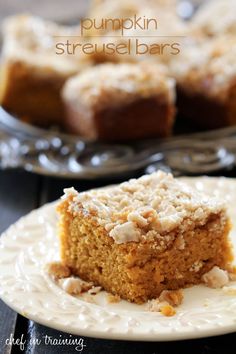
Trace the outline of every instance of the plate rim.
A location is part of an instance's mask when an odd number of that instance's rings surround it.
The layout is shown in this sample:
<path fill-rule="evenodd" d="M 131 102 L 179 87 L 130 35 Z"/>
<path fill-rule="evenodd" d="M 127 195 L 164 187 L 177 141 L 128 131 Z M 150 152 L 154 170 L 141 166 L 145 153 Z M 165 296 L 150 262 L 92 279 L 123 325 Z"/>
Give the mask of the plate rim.
<path fill-rule="evenodd" d="M 40 175 L 52 176 L 60 178 L 83 179 L 91 180 L 97 178 L 103 178 L 108 179 L 112 176 L 120 177 L 124 174 L 130 174 L 134 172 L 145 171 L 149 168 L 162 168 L 173 171 L 177 175 L 184 174 L 193 175 L 213 172 L 233 167 L 236 163 L 236 158 L 234 153 L 235 145 L 236 126 L 227 127 L 219 129 L 175 135 L 171 137 L 141 140 L 130 142 L 116 142 L 112 143 L 88 141 L 78 136 L 47 129 L 39 128 L 21 121 L 7 111 L 0 105 L 0 135 L 3 142 L 3 149 L 0 143 L 0 167 L 4 169 L 11 168 L 22 168 L 27 171 L 36 173 Z M 17 145 L 23 145 L 23 150 L 14 148 L 10 142 L 14 140 Z"/>
<path fill-rule="evenodd" d="M 142 333 L 133 331 L 125 333 L 115 331 L 107 332 L 100 328 L 100 331 L 92 328 L 88 329 L 79 328 L 79 330 L 71 328 L 67 328 L 59 323 L 51 322 L 45 318 L 45 320 L 36 314 L 22 312 L 16 304 L 11 302 L 7 296 L 3 295 L 0 285 L 0 298 L 11 308 L 25 317 L 40 324 L 66 333 L 88 337 L 104 339 L 138 341 L 148 341 L 152 342 L 157 341 L 171 341 L 193 339 L 202 338 L 236 332 L 236 318 L 222 326 L 221 324 L 217 326 L 213 324 L 213 326 L 206 329 L 205 328 L 196 330 L 191 329 L 186 331 L 178 331 L 165 332 L 161 331 L 160 335 L 148 332 Z M 8 228 L 0 237 L 0 254 L 1 252 L 1 248 L 4 239 L 8 238 L 13 233 L 17 226 L 22 225 L 27 222 L 28 219 L 39 216 L 44 211 L 45 213 L 50 210 L 54 210 L 58 201 L 54 201 L 32 211 L 27 215 L 22 217 L 15 223 Z M 188 180 L 197 181 L 206 179 L 209 180 L 222 180 L 233 181 L 236 185 L 236 180 L 232 178 L 220 177 L 187 177 Z M 153 313 L 147 313 L 147 317 L 152 316 L 157 322 L 160 317 Z M 88 304 L 88 306 L 96 306 L 96 308 L 100 308 L 100 306 L 96 304 Z M 118 310 L 111 309 L 112 312 L 119 312 L 119 308 Z M 1 259 L 0 261 L 0 270 L 1 268 Z M 168 319 L 171 321 L 172 317 Z M 41 270 L 39 270 L 41 276 Z"/>

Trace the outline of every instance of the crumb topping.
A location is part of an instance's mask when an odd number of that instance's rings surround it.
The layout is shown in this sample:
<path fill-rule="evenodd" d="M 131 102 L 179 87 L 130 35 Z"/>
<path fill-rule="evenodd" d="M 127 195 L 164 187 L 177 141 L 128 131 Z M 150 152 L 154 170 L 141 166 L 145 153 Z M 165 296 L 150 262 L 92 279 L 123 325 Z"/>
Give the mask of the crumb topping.
<path fill-rule="evenodd" d="M 216 97 L 223 101 L 228 98 L 228 91 L 231 86 L 235 84 L 236 78 L 236 63 L 235 59 L 236 53 L 236 42 L 233 37 L 219 36 L 219 37 L 211 39 L 207 41 L 202 40 L 198 41 L 194 41 L 186 45 L 180 56 L 171 62 L 170 69 L 173 75 L 181 87 L 186 87 L 191 92 L 202 93 L 203 91 L 205 95 L 211 97 Z"/>
<path fill-rule="evenodd" d="M 139 230 L 134 222 L 129 221 L 119 225 L 117 225 L 110 231 L 109 235 L 119 244 L 127 242 L 132 241 L 138 242 L 141 236 L 141 231 Z"/>
<path fill-rule="evenodd" d="M 236 5 L 235 0 L 211 0 L 200 6 L 197 12 L 192 21 L 192 25 L 193 29 L 199 30 L 203 32 L 203 34 L 210 36 L 216 36 L 223 33 L 236 34 Z"/>
<path fill-rule="evenodd" d="M 36 16 L 24 15 L 16 15 L 8 18 L 4 21 L 3 28 L 3 46 L 2 50 L 3 58 L 7 60 L 22 61 L 32 66 L 36 65 L 39 68 L 44 68 L 44 74 L 46 72 L 55 71 L 66 76 L 76 74 L 83 68 L 89 64 L 89 62 L 86 56 L 70 55 L 55 55 L 56 44 L 61 40 L 63 43 L 66 35 L 71 38 L 79 34 L 79 26 L 62 26 L 52 22 L 44 20 Z"/>
<path fill-rule="evenodd" d="M 108 63 L 89 68 L 82 73 L 68 80 L 66 84 L 63 92 L 65 99 L 71 101 L 75 105 L 80 104 L 81 100 L 86 105 L 98 109 L 108 105 L 116 106 L 120 103 L 129 103 L 140 97 L 144 98 L 152 96 L 160 96 L 165 101 L 172 103 L 175 99 L 175 94 L 174 89 L 175 83 L 174 79 L 168 77 L 163 66 L 157 66 L 152 64 L 148 65 L 125 63 L 119 65 Z"/>
<path fill-rule="evenodd" d="M 159 171 L 150 175 L 146 175 L 138 179 L 134 179 L 116 186 L 99 189 L 81 193 L 76 192 L 74 189 L 66 189 L 64 198 L 68 201 L 68 211 L 75 216 L 82 213 L 84 217 L 88 216 L 93 219 L 96 224 L 104 227 L 110 236 L 119 244 L 132 241 L 138 242 L 144 239 L 160 238 L 163 243 L 169 242 L 171 238 L 170 232 L 177 229 L 180 234 L 186 231 L 205 224 L 211 216 L 217 215 L 221 214 L 223 223 L 226 219 L 225 208 L 224 204 L 215 198 L 208 197 L 199 192 L 192 189 L 181 181 L 174 179 L 172 175 Z M 180 236 L 179 246 L 181 250 L 184 246 L 184 242 Z"/>

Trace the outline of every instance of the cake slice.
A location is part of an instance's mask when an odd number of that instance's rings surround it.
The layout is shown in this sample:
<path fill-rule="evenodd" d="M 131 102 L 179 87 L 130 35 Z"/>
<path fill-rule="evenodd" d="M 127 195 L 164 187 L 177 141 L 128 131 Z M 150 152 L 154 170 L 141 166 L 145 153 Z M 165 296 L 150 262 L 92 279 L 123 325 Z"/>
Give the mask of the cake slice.
<path fill-rule="evenodd" d="M 135 303 L 142 303 L 153 298 L 157 298 L 163 290 L 174 290 L 201 282 L 202 276 L 216 266 L 227 270 L 232 260 L 231 245 L 228 238 L 230 223 L 224 205 L 216 199 L 208 197 L 192 189 L 169 174 L 160 171 L 151 175 L 147 175 L 115 186 L 79 193 L 73 189 L 67 189 L 58 207 L 60 219 L 60 243 L 61 257 L 63 264 L 70 268 L 71 272 L 85 280 L 101 286 L 109 292 Z"/>
<path fill-rule="evenodd" d="M 163 67 L 156 65 L 149 64 L 148 66 L 139 64 L 104 64 L 95 67 L 91 67 L 82 73 L 68 80 L 63 90 L 63 96 L 67 113 L 65 123 L 67 130 L 83 137 L 96 140 L 111 141 L 131 140 L 144 138 L 161 137 L 169 136 L 171 133 L 175 115 L 175 81 L 167 76 Z"/>
<path fill-rule="evenodd" d="M 171 61 L 170 70 L 177 83 L 177 105 L 179 116 L 185 117 L 196 126 L 206 129 L 214 129 L 227 126 L 236 125 L 236 66 L 235 62 L 236 48 L 236 42 L 234 37 L 225 35 L 205 41 L 199 40 L 194 41 L 189 45 L 187 45 L 180 56 Z"/>
<path fill-rule="evenodd" d="M 3 28 L 3 43 L 0 74 L 0 103 L 6 109 L 16 115 L 23 120 L 41 126 L 60 125 L 64 118 L 64 109 L 60 93 L 65 81 L 71 76 L 81 71 L 84 67 L 89 65 L 88 57 L 75 55 L 60 55 L 56 54 L 56 43 L 65 43 L 67 39 L 73 40 L 71 36 L 79 33 L 78 27 L 70 27 L 60 26 L 52 22 L 42 20 L 40 18 L 27 15 L 18 15 L 6 19 Z"/>

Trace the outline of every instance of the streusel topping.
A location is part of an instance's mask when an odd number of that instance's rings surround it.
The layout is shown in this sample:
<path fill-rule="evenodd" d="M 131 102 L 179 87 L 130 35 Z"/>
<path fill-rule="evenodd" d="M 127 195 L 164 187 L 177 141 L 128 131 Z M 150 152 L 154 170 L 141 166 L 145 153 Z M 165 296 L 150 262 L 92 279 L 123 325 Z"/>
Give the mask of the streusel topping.
<path fill-rule="evenodd" d="M 24 15 L 16 15 L 8 18 L 4 21 L 3 28 L 3 42 L 2 55 L 4 59 L 17 61 L 22 61 L 32 66 L 36 66 L 39 68 L 43 68 L 48 72 L 51 70 L 67 75 L 77 74 L 81 69 L 89 65 L 89 61 L 86 56 L 71 55 L 67 54 L 59 55 L 56 54 L 56 44 L 60 42 L 65 43 L 65 38 L 73 39 L 73 37 L 79 34 L 79 26 L 62 26 L 52 22 L 44 20 L 36 16 Z"/>
<path fill-rule="evenodd" d="M 231 86 L 236 84 L 236 63 L 235 59 L 236 53 L 236 42 L 234 37 L 226 36 L 220 36 L 220 37 L 203 41 L 200 40 L 187 43 L 180 56 L 171 62 L 170 67 L 171 72 L 178 83 L 189 91 L 203 93 L 207 96 L 216 97 L 220 100 L 223 100 L 229 96 L 228 91 Z"/>
<path fill-rule="evenodd" d="M 203 32 L 203 34 L 210 36 L 217 36 L 223 34 L 231 34 L 236 35 L 236 4 L 235 0 L 212 0 L 206 2 L 200 6 L 198 11 L 192 20 L 192 25 L 193 29 L 199 30 Z"/>
<path fill-rule="evenodd" d="M 168 77 L 164 67 L 151 64 L 147 65 L 143 64 L 112 64 L 108 63 L 89 68 L 82 73 L 68 80 L 65 86 L 63 94 L 67 100 L 71 101 L 75 104 L 81 104 L 81 102 L 87 106 L 91 106 L 97 108 L 109 105 L 115 106 L 122 102 L 123 103 L 133 102 L 137 98 L 144 97 L 157 96 L 162 98 L 164 102 L 174 102 L 175 98 L 175 90 L 174 92 L 175 83 L 174 79 Z"/>
<path fill-rule="evenodd" d="M 68 211 L 76 217 L 81 212 L 84 217 L 88 216 L 93 218 L 97 224 L 103 226 L 115 242 L 119 244 L 132 241 L 138 242 L 144 238 L 148 239 L 163 236 L 168 242 L 169 233 L 177 229 L 180 234 L 186 231 L 205 224 L 210 217 L 221 213 L 225 216 L 225 206 L 217 199 L 208 197 L 177 180 L 170 174 L 159 171 L 150 175 L 146 175 L 138 179 L 133 179 L 120 185 L 79 193 L 73 189 L 67 189 L 63 198 L 68 200 L 69 204 Z"/>

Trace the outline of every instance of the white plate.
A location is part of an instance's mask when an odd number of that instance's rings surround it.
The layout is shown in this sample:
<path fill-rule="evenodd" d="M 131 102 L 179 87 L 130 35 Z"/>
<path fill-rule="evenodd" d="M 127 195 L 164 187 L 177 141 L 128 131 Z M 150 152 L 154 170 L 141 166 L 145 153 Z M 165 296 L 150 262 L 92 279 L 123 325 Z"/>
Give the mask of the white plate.
<path fill-rule="evenodd" d="M 173 317 L 165 317 L 159 313 L 146 312 L 145 305 L 131 304 L 125 301 L 109 305 L 105 291 L 95 296 L 96 303 L 88 303 L 84 297 L 75 298 L 69 295 L 57 286 L 44 272 L 43 268 L 46 263 L 53 260 L 59 259 L 58 250 L 58 240 L 56 234 L 57 217 L 55 211 L 55 202 L 32 212 L 12 226 L 2 235 L 0 242 L 0 296 L 11 308 L 28 318 L 47 326 L 73 334 L 110 339 L 139 340 L 158 341 L 196 338 L 227 333 L 236 331 L 236 296 L 228 295 L 222 290 L 209 289 L 203 286 L 196 286 L 184 290 L 184 302 L 177 310 L 177 314 Z M 185 180 L 208 193 L 222 197 L 227 201 L 232 221 L 236 220 L 236 181 L 231 179 L 202 177 Z M 236 248 L 236 221 L 231 234 Z M 236 287 L 236 282 L 231 285 Z"/>

